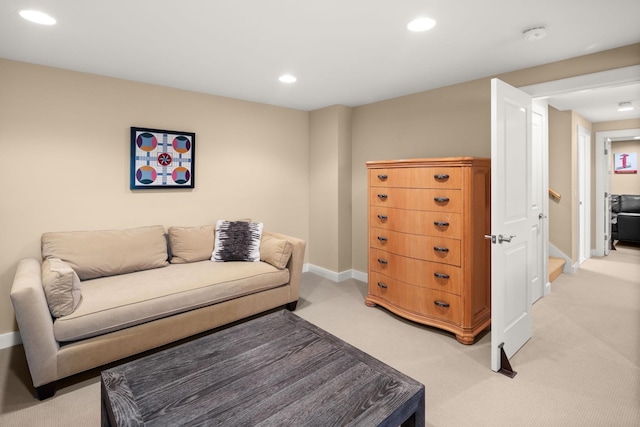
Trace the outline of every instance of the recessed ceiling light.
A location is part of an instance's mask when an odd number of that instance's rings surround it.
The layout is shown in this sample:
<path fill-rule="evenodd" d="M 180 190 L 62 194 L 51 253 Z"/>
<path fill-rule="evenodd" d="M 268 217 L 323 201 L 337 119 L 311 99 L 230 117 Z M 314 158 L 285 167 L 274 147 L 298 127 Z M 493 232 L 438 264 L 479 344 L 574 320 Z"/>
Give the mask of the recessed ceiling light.
<path fill-rule="evenodd" d="M 618 105 L 618 111 L 621 112 L 629 111 L 634 110 L 634 108 L 631 102 L 620 102 Z"/>
<path fill-rule="evenodd" d="M 436 21 L 430 18 L 426 17 L 422 17 L 413 20 L 407 24 L 407 29 L 414 32 L 419 32 L 426 31 L 432 29 L 436 25 Z"/>
<path fill-rule="evenodd" d="M 297 79 L 295 76 L 288 74 L 286 74 L 279 77 L 279 81 L 285 83 L 293 83 L 297 81 Z"/>
<path fill-rule="evenodd" d="M 32 22 L 44 25 L 52 25 L 56 24 L 56 19 L 45 13 L 39 11 L 33 10 L 20 10 L 19 13 L 21 17 Z"/>

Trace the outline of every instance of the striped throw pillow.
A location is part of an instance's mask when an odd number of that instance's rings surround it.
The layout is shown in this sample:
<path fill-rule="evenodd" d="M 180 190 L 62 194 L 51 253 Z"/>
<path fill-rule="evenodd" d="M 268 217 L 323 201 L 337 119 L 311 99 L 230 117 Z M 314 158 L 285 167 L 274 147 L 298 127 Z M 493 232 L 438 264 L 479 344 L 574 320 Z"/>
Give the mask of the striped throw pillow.
<path fill-rule="evenodd" d="M 263 224 L 259 223 L 243 221 L 233 221 L 217 220 L 216 227 L 214 247 L 211 259 L 213 261 L 223 262 L 228 261 L 249 261 L 256 262 L 260 261 L 260 245 L 262 234 Z"/>

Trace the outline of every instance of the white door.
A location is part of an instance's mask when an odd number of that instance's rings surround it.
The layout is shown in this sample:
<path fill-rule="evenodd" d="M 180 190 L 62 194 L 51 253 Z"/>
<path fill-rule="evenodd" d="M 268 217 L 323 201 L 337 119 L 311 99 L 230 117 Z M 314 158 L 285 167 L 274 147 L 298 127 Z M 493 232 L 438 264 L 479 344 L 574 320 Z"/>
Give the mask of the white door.
<path fill-rule="evenodd" d="M 590 258 L 590 246 L 591 248 L 590 235 L 591 231 L 590 224 L 590 177 L 591 164 L 590 159 L 591 143 L 590 145 L 591 136 L 590 132 L 581 126 L 577 126 L 578 175 L 578 208 L 579 216 L 578 220 L 579 224 L 579 265 Z"/>
<path fill-rule="evenodd" d="M 548 127 L 546 123 L 547 111 L 547 105 L 534 102 L 532 113 L 532 160 L 533 164 L 532 171 L 532 196 L 533 200 L 532 207 L 537 212 L 538 220 L 532 231 L 535 242 L 534 253 L 532 260 L 531 299 L 532 304 L 543 296 L 548 282 L 548 247 L 547 242 L 548 236 L 547 193 L 548 185 L 547 158 L 548 149 L 547 144 Z"/>
<path fill-rule="evenodd" d="M 491 157 L 492 161 L 491 184 L 491 231 L 492 235 L 491 268 L 492 321 L 491 344 L 491 369 L 499 372 L 501 365 L 501 347 L 509 359 L 532 336 L 531 301 L 531 280 L 534 275 L 532 268 L 536 242 L 535 231 L 538 221 L 537 212 L 533 207 L 534 203 L 532 181 L 532 101 L 529 95 L 497 79 L 492 79 L 491 84 L 492 103 L 491 108 Z"/>

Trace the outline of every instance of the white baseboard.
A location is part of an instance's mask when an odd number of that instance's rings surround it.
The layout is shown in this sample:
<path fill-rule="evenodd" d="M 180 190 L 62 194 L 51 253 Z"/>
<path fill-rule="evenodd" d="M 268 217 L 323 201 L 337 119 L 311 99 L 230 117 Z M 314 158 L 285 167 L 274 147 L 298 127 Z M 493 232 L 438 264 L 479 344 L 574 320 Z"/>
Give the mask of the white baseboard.
<path fill-rule="evenodd" d="M 352 270 L 352 278 L 359 281 L 366 283 L 368 283 L 368 274 L 366 273 L 355 270 Z"/>
<path fill-rule="evenodd" d="M 325 278 L 334 282 L 341 282 L 350 279 L 355 279 L 361 281 L 367 282 L 367 274 L 354 270 L 348 270 L 341 272 L 336 272 L 311 264 L 306 264 L 306 269 L 302 269 Z"/>
<path fill-rule="evenodd" d="M 0 349 L 8 348 L 22 343 L 21 338 L 19 332 L 9 332 L 11 333 L 0 334 Z"/>

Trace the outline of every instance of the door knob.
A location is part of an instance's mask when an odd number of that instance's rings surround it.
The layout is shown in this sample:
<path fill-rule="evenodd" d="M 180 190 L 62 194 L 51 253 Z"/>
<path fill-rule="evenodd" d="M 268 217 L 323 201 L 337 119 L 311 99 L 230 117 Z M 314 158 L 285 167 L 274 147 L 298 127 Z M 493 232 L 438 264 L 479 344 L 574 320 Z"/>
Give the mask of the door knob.
<path fill-rule="evenodd" d="M 498 243 L 507 242 L 511 242 L 512 238 L 516 237 L 515 235 L 511 235 L 507 237 L 502 235 L 498 235 Z"/>
<path fill-rule="evenodd" d="M 497 243 L 510 242 L 512 238 L 516 237 L 515 235 L 505 236 L 500 234 L 496 237 L 495 235 L 484 235 L 484 239 L 489 239 L 494 245 L 497 241 Z"/>

